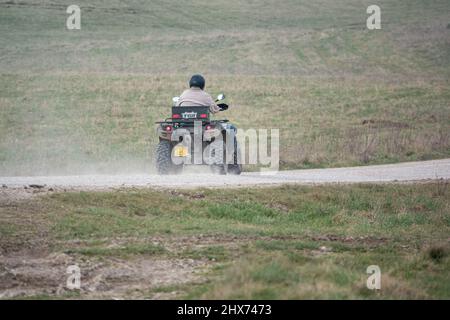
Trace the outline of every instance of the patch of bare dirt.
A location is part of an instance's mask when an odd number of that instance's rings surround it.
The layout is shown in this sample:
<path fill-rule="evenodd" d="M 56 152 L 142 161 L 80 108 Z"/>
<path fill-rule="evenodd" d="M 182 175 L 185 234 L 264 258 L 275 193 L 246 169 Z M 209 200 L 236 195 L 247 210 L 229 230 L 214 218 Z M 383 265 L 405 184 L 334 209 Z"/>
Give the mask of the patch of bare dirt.
<path fill-rule="evenodd" d="M 19 201 L 26 200 L 30 199 L 38 195 L 42 195 L 51 193 L 56 192 L 62 192 L 69 191 L 65 188 L 51 187 L 45 185 L 33 184 L 28 185 L 21 187 L 9 187 L 4 184 L 0 188 L 0 206 L 6 206 L 10 204 L 13 204 Z"/>
<path fill-rule="evenodd" d="M 0 298 L 6 299 L 29 296 L 44 295 L 60 297 L 73 297 L 83 299 L 123 299 L 164 298 L 164 294 L 153 296 L 152 289 L 163 286 L 171 286 L 203 281 L 201 273 L 209 266 L 208 261 L 187 259 L 168 259 L 156 257 L 137 257 L 125 260 L 113 258 L 89 259 L 61 253 L 54 253 L 39 257 L 33 257 L 28 255 L 0 256 Z M 69 290 L 67 286 L 67 280 L 70 275 L 67 271 L 68 266 L 76 265 L 80 268 L 81 286 L 79 290 Z"/>
<path fill-rule="evenodd" d="M 35 248 L 18 251 L 12 251 L 7 254 L 0 255 L 0 298 L 9 298 L 42 295 L 86 299 L 174 299 L 180 293 L 176 291 L 154 293 L 153 289 L 160 287 L 175 286 L 205 282 L 207 276 L 205 272 L 215 263 L 206 259 L 189 259 L 176 254 L 185 250 L 199 249 L 210 246 L 219 245 L 229 249 L 238 248 L 243 244 L 258 241 L 276 241 L 310 240 L 322 242 L 360 243 L 370 246 L 376 246 L 384 244 L 389 239 L 370 237 L 346 237 L 331 235 L 309 236 L 276 236 L 272 237 L 221 235 L 204 235 L 200 234 L 193 236 L 155 236 L 142 238 L 124 237 L 98 239 L 108 248 L 117 248 L 136 243 L 149 243 L 162 246 L 171 254 L 158 256 L 150 256 L 142 255 L 125 258 L 104 256 L 100 257 L 92 257 L 74 253 L 51 253 L 45 249 L 39 250 Z M 66 286 L 68 276 L 66 268 L 72 265 L 79 265 L 81 272 L 81 287 L 75 296 Z M 77 249 L 89 247 L 89 241 L 73 240 L 54 244 L 63 246 L 67 249 Z M 318 255 L 327 254 L 333 250 L 328 246 L 322 246 L 317 250 L 311 250 L 311 254 Z M 230 250 L 230 252 L 237 252 L 240 250 Z"/>
<path fill-rule="evenodd" d="M 108 248 L 120 248 L 135 244 L 150 244 L 163 247 L 169 252 L 175 254 L 182 252 L 185 250 L 200 249 L 206 247 L 219 245 L 230 249 L 239 247 L 241 244 L 257 240 L 264 240 L 264 238 L 255 236 L 241 236 L 218 234 L 208 235 L 198 234 L 200 235 L 184 236 L 166 236 L 158 235 L 146 237 L 118 237 L 112 238 L 97 239 L 95 240 L 101 243 L 105 243 Z M 90 246 L 89 240 L 74 239 L 76 240 L 63 241 L 61 242 L 56 241 L 55 244 L 63 245 L 67 248 L 74 249 L 80 249 Z"/>

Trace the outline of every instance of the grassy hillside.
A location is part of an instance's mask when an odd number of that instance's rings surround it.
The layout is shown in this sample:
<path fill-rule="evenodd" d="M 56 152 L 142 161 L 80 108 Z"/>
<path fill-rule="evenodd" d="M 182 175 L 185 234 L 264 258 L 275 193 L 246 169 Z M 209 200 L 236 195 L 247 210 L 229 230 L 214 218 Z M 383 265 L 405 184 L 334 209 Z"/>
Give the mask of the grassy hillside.
<path fill-rule="evenodd" d="M 153 190 L 121 190 L 106 192 L 81 192 L 57 193 L 20 201 L 0 200 L 0 253 L 2 257 L 0 281 L 0 291 L 20 297 L 64 298 L 73 297 L 74 292 L 54 289 L 65 282 L 65 267 L 76 262 L 82 270 L 82 290 L 75 292 L 75 297 L 155 298 L 257 299 L 339 298 L 388 299 L 450 298 L 450 261 L 448 237 L 450 230 L 449 202 L 450 192 L 448 181 L 415 185 L 369 185 L 309 187 L 301 186 L 286 186 L 274 188 L 157 191 Z M 366 289 L 366 267 L 378 264 L 382 273 L 382 289 L 377 292 Z"/>
<path fill-rule="evenodd" d="M 199 71 L 207 77 L 207 89 L 212 93 L 225 92 L 234 108 L 220 116 L 229 118 L 241 128 L 279 128 L 281 133 L 281 162 L 283 168 L 353 165 L 446 157 L 450 156 L 450 31 L 448 15 L 450 4 L 447 0 L 425 1 L 377 1 L 382 11 L 382 30 L 370 31 L 366 29 L 366 9 L 371 1 L 343 0 L 298 1 L 288 0 L 241 1 L 197 0 L 181 4 L 177 1 L 79 1 L 82 16 L 81 31 L 65 30 L 66 5 L 55 1 L 5 1 L 0 3 L 0 175 L 97 172 L 151 171 L 152 149 L 156 141 L 152 123 L 168 114 L 171 98 L 185 88 L 189 75 Z"/>

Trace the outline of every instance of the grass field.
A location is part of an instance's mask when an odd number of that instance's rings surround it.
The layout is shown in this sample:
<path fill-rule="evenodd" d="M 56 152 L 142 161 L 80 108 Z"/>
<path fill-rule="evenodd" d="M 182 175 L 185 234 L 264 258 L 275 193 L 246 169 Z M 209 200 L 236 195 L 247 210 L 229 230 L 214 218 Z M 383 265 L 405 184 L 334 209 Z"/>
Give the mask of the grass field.
<path fill-rule="evenodd" d="M 371 185 L 311 187 L 299 186 L 247 189 L 157 191 L 153 190 L 54 193 L 25 200 L 5 202 L 0 206 L 0 240 L 3 257 L 0 292 L 15 292 L 12 297 L 57 298 L 127 297 L 138 298 L 263 298 L 268 299 L 331 298 L 393 299 L 450 298 L 449 255 L 450 214 L 449 207 L 450 189 L 447 181 L 414 185 Z M 81 267 L 82 291 L 54 290 L 65 283 L 65 268 L 74 261 Z M 381 291 L 371 291 L 366 288 L 366 267 L 378 264 L 382 273 Z M 151 275 L 142 266 L 143 262 L 150 264 Z M 88 288 L 97 280 L 95 290 Z"/>
<path fill-rule="evenodd" d="M 366 30 L 366 9 L 370 1 L 345 0 L 296 1 L 288 0 L 240 1 L 216 0 L 212 1 L 196 0 L 181 5 L 175 1 L 78 1 L 81 8 L 81 30 L 65 30 L 66 5 L 55 1 L 5 1 L 0 4 L 0 175 L 20 175 L 133 172 L 152 171 L 152 151 L 156 141 L 153 122 L 168 115 L 171 98 L 183 90 L 190 75 L 199 71 L 207 77 L 207 89 L 212 93 L 225 92 L 234 108 L 219 116 L 228 118 L 242 128 L 279 128 L 281 136 L 281 168 L 299 168 L 354 165 L 449 157 L 450 153 L 450 92 L 449 83 L 450 49 L 449 2 L 445 0 L 425 1 L 377 1 L 382 11 L 382 30 Z"/>

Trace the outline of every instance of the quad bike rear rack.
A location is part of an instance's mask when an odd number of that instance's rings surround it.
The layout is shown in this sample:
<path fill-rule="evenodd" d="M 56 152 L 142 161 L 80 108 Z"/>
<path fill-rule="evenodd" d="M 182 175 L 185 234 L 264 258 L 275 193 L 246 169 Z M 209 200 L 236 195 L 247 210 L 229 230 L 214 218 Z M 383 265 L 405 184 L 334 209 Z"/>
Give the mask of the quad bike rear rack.
<path fill-rule="evenodd" d="M 159 121 L 155 122 L 155 124 L 174 123 L 187 123 L 192 124 L 196 121 L 202 122 L 210 124 L 211 123 L 226 123 L 230 121 L 226 119 L 212 120 L 208 120 L 190 119 L 182 119 L 166 118 L 165 121 Z"/>

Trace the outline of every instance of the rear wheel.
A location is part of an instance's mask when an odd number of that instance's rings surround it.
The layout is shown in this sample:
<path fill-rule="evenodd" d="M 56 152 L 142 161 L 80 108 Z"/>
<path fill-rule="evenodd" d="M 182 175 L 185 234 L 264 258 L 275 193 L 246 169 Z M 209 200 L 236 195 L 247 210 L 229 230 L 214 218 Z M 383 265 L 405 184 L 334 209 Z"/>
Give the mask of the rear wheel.
<path fill-rule="evenodd" d="M 181 173 L 182 169 L 182 165 L 174 165 L 172 162 L 171 155 L 172 147 L 170 142 L 166 140 L 161 140 L 158 144 L 156 148 L 155 163 L 158 174 L 163 175 L 174 174 Z"/>
<path fill-rule="evenodd" d="M 224 155 L 225 145 L 222 140 L 221 142 L 215 141 L 214 144 L 214 148 L 211 153 L 210 156 L 212 159 L 211 170 L 212 168 L 213 173 L 222 175 L 226 175 L 227 174 L 226 170 L 226 166 L 224 163 Z"/>
<path fill-rule="evenodd" d="M 233 162 L 232 164 L 228 164 L 228 173 L 234 175 L 240 175 L 242 172 L 242 165 L 239 160 L 240 153 L 239 148 L 239 146 L 237 142 L 237 140 L 235 137 L 234 142 L 233 158 Z"/>

